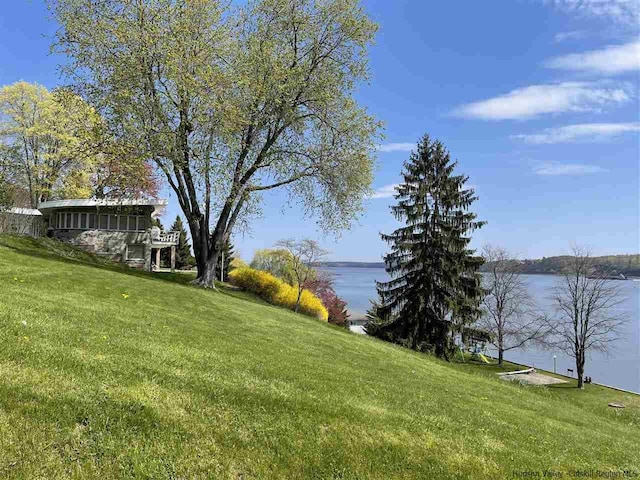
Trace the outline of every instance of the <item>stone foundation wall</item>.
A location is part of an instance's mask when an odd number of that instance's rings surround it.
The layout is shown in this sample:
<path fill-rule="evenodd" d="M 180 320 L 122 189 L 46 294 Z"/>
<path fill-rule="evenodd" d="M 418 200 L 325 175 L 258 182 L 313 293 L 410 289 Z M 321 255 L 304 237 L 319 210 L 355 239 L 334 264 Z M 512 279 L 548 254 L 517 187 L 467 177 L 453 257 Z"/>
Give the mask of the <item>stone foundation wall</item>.
<path fill-rule="evenodd" d="M 75 245 L 93 253 L 110 258 L 112 260 L 124 263 L 136 268 L 142 268 L 149 270 L 151 263 L 150 232 L 132 232 L 116 231 L 94 230 L 52 230 L 53 238 Z M 127 260 L 126 255 L 127 245 L 138 244 L 144 245 L 144 256 L 143 260 Z"/>

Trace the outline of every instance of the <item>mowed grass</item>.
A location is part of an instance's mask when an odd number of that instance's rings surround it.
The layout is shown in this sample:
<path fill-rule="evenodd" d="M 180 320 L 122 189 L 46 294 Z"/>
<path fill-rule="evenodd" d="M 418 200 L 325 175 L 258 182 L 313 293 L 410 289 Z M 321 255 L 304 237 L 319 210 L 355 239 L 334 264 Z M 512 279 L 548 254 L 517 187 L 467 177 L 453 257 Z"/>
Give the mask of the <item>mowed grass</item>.
<path fill-rule="evenodd" d="M 151 275 L 118 268 L 50 240 L 32 240 L 0 236 L 0 478 L 279 478 L 374 478 L 512 478 L 525 472 L 588 470 L 640 472 L 640 397 L 590 385 L 585 389 L 525 387 L 497 379 L 494 367 L 449 363 L 345 331 L 224 288 L 215 293 L 190 286 L 188 275 Z M 612 400 L 628 406 L 621 411 L 606 406 Z"/>

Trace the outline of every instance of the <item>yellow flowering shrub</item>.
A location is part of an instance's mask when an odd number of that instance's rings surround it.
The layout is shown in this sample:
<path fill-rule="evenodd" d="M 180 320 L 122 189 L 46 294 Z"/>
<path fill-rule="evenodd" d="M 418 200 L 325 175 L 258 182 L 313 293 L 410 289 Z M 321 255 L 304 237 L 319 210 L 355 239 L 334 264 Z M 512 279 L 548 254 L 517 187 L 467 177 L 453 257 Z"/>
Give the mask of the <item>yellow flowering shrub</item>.
<path fill-rule="evenodd" d="M 235 269 L 229 273 L 229 281 L 234 285 L 246 291 L 252 292 L 270 303 L 288 308 L 294 310 L 297 298 L 297 288 L 291 286 L 274 276 L 266 272 L 246 267 Z M 327 321 L 328 317 L 328 313 L 320 299 L 305 289 L 301 296 L 299 312 L 322 320 Z"/>

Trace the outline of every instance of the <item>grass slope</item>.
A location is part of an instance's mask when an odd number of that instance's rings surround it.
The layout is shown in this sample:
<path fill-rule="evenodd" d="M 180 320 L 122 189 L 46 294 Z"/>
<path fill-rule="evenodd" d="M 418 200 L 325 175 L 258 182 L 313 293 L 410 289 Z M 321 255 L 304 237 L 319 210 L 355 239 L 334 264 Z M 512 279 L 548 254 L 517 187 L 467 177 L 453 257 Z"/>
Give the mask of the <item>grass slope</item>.
<path fill-rule="evenodd" d="M 153 276 L 112 266 L 52 241 L 0 237 L 0 478 L 468 478 L 508 478 L 521 471 L 590 469 L 640 472 L 640 398 L 591 385 L 586 389 L 525 387 L 498 380 L 489 367 L 447 363 L 368 338 L 265 304 L 242 293 L 205 291 L 186 285 L 187 276 Z M 609 400 L 626 403 L 624 411 L 607 408 Z"/>

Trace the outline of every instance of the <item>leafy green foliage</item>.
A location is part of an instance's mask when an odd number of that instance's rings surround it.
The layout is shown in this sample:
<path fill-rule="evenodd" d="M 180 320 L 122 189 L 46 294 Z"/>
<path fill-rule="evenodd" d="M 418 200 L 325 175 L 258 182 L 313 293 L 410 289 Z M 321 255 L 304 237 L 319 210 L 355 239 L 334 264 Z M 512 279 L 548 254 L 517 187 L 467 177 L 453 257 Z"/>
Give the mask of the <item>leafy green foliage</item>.
<path fill-rule="evenodd" d="M 377 29 L 357 0 L 322 1 L 308 0 L 254 0 L 236 8 L 235 3 L 206 0 L 191 2 L 160 0 L 147 2 L 119 1 L 51 0 L 52 11 L 60 26 L 54 47 L 70 60 L 61 68 L 77 81 L 77 86 L 127 144 L 137 146 L 143 158 L 153 158 L 176 195 L 190 227 L 198 269 L 198 283 L 212 286 L 220 252 L 237 225 L 246 227 L 251 216 L 258 213 L 262 192 L 282 187 L 300 203 L 305 213 L 316 216 L 324 229 L 333 231 L 348 227 L 359 213 L 372 181 L 375 147 L 381 126 L 353 97 L 358 84 L 368 78 L 367 51 Z"/>
<path fill-rule="evenodd" d="M 13 204 L 13 198 L 11 190 L 11 185 L 10 185 L 6 176 L 1 170 L 0 172 L 0 209 L 8 207 Z"/>
<path fill-rule="evenodd" d="M 394 216 L 406 224 L 389 235 L 382 234 L 382 238 L 391 245 L 391 251 L 384 258 L 387 271 L 393 279 L 377 283 L 380 305 L 376 315 L 386 323 L 369 329 L 370 334 L 417 350 L 428 351 L 447 357 L 452 349 L 450 332 L 458 331 L 463 325 L 473 323 L 480 313 L 479 306 L 482 296 L 481 280 L 477 271 L 482 262 L 468 247 L 470 241 L 469 232 L 483 225 L 469 209 L 475 199 L 473 190 L 463 188 L 469 177 L 453 174 L 457 163 L 450 160 L 449 153 L 440 141 L 433 141 L 425 134 L 404 166 L 402 183 L 397 187 L 396 205 L 391 208 Z"/>
<path fill-rule="evenodd" d="M 23 189 L 28 193 L 28 206 L 35 208 L 43 201 L 56 198 L 84 198 L 92 196 L 101 197 L 119 195 L 138 196 L 157 193 L 157 185 L 149 164 L 132 154 L 125 143 L 117 141 L 107 133 L 106 127 L 100 115 L 77 95 L 66 89 L 58 89 L 51 92 L 41 85 L 24 82 L 19 82 L 0 88 L 0 149 L 2 166 L 15 187 Z"/>
<path fill-rule="evenodd" d="M 293 269 L 293 261 L 292 254 L 288 251 L 284 249 L 259 249 L 255 251 L 252 261 L 250 265 L 251 268 L 267 272 L 281 279 L 291 285 L 296 285 L 296 278 Z"/>
<path fill-rule="evenodd" d="M 328 252 L 324 249 L 314 240 L 307 238 L 299 240 L 291 238 L 281 240 L 276 243 L 276 246 L 285 250 L 290 254 L 290 263 L 296 286 L 298 293 L 298 298 L 296 306 L 294 310 L 297 311 L 300 300 L 304 290 L 304 284 L 316 277 L 316 272 L 314 265 L 325 257 Z"/>

